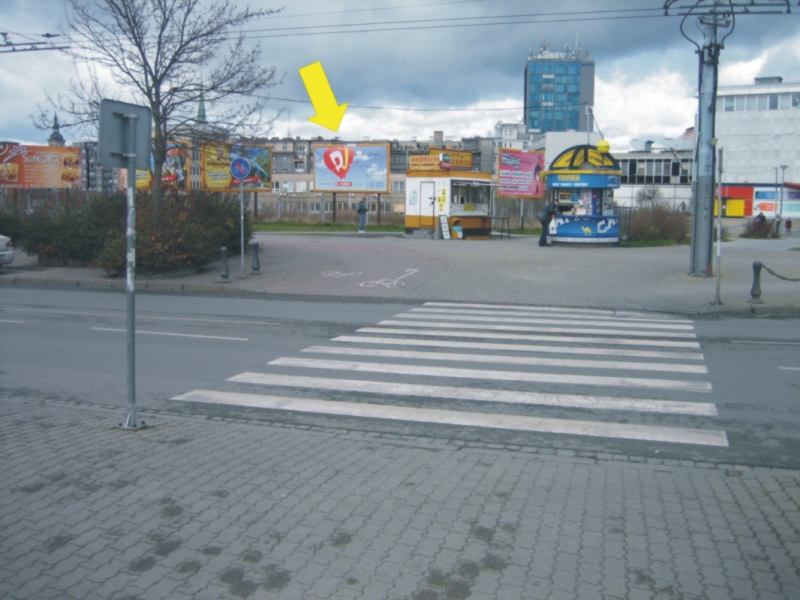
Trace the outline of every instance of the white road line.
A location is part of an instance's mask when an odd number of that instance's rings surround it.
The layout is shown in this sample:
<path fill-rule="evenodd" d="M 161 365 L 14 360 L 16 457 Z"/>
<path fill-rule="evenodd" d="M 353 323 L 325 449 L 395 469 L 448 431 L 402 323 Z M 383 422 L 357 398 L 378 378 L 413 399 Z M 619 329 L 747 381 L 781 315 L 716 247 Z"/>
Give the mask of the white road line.
<path fill-rule="evenodd" d="M 663 319 L 642 318 L 594 315 L 584 315 L 572 313 L 569 309 L 564 309 L 557 313 L 553 312 L 549 313 L 535 309 L 526 312 L 516 311 L 488 310 L 461 309 L 455 308 L 432 308 L 422 307 L 420 308 L 411 308 L 409 312 L 427 313 L 436 314 L 456 314 L 488 316 L 520 316 L 527 317 L 577 319 L 586 320 L 584 319 L 604 320 L 620 322 L 625 322 L 664 323 Z M 691 320 L 679 320 L 670 320 L 669 323 L 684 324 L 692 324 Z"/>
<path fill-rule="evenodd" d="M 774 341 L 764 342 L 766 341 L 753 341 L 735 340 L 731 340 L 731 343 L 749 344 L 772 345 L 785 345 L 800 346 L 800 343 Z"/>
<path fill-rule="evenodd" d="M 450 329 L 436 330 L 421 330 L 394 328 L 368 327 L 358 329 L 357 332 L 368 333 L 428 336 L 443 337 L 457 337 L 473 339 L 490 339 L 540 341 L 567 343 L 642 346 L 647 346 L 671 348 L 692 348 L 699 349 L 701 345 L 697 342 L 689 342 L 654 340 L 636 340 L 620 338 L 607 338 L 556 336 L 537 335 L 506 333 L 497 333 L 462 331 L 455 331 Z M 394 325 L 407 325 L 406 322 L 383 321 L 384 323 Z M 412 327 L 423 327 L 424 324 L 412 324 Z M 472 328 L 483 329 L 474 326 Z"/>
<path fill-rule="evenodd" d="M 423 319 L 453 321 L 511 323 L 530 324 L 563 325 L 630 328 L 649 329 L 694 330 L 693 325 L 619 322 L 585 322 L 574 320 L 553 318 L 549 317 L 538 318 L 486 317 L 454 315 L 434 315 L 415 313 L 399 313 L 392 318 Z M 654 331 L 652 335 L 658 335 Z"/>
<path fill-rule="evenodd" d="M 213 319 L 175 317 L 167 316 L 153 316 L 140 313 L 136 314 L 137 319 L 144 319 L 188 321 L 240 324 L 263 325 L 277 325 L 278 323 L 273 322 L 253 321 Z M 83 316 L 111 317 L 122 318 L 126 317 L 126 313 L 108 313 L 86 312 L 69 311 L 45 310 L 30 308 L 12 308 L 2 307 L 0 310 L 18 311 Z"/>
<path fill-rule="evenodd" d="M 780 366 L 779 369 L 784 370 L 800 371 L 800 367 L 790 367 Z"/>
<path fill-rule="evenodd" d="M 708 374 L 707 368 L 702 365 L 694 365 L 621 361 L 582 360 L 503 355 L 482 355 L 459 353 L 392 350 L 369 348 L 343 347 L 311 346 L 302 350 L 302 352 L 332 354 L 337 355 L 400 358 L 429 361 L 440 361 L 496 363 L 512 365 L 541 366 L 568 368 L 606 369 L 650 371 L 681 373 Z"/>
<path fill-rule="evenodd" d="M 143 334 L 156 335 L 180 337 L 193 338 L 210 339 L 230 341 L 248 341 L 248 338 L 224 337 L 216 336 L 185 334 L 162 332 L 146 331 L 136 329 L 135 334 Z M 128 333 L 126 329 L 117 329 L 93 327 L 89 329 L 99 331 Z"/>
<path fill-rule="evenodd" d="M 345 379 L 295 376 L 246 372 L 225 380 L 231 382 L 286 387 L 366 393 L 375 394 L 503 403 L 603 410 L 612 410 L 672 414 L 684 414 L 700 416 L 718 416 L 715 404 L 709 403 L 673 401 L 541 393 L 411 384 Z"/>
<path fill-rule="evenodd" d="M 601 315 L 605 315 L 617 317 L 645 318 L 657 320 L 682 322 L 682 320 L 671 316 L 631 311 L 627 311 L 573 308 L 532 306 L 518 305 L 499 305 L 467 303 L 429 302 L 425 302 L 423 306 L 435 306 L 459 308 L 470 308 L 500 310 L 555 312 L 568 312 L 572 314 Z"/>
<path fill-rule="evenodd" d="M 21 324 L 25 324 L 25 321 L 21 321 L 11 320 L 0 319 L 0 323 L 4 323 Z"/>
<path fill-rule="evenodd" d="M 523 344 L 511 344 L 428 340 L 412 338 L 394 338 L 359 336 L 350 336 L 346 335 L 334 338 L 330 341 L 338 342 L 429 347 L 474 349 L 508 351 L 609 356 L 619 356 L 643 358 L 658 358 L 680 360 L 703 360 L 704 356 L 700 353 L 670 352 L 639 350 L 631 350 L 600 348 L 578 348 L 559 346 L 550 346 Z"/>
<path fill-rule="evenodd" d="M 624 335 L 638 337 L 664 337 L 690 339 L 696 339 L 696 334 L 692 333 L 662 332 L 658 331 L 650 332 L 615 330 L 566 328 L 562 327 L 538 327 L 519 325 L 496 325 L 465 323 L 406 321 L 385 320 L 379 322 L 378 325 L 396 325 L 408 327 L 428 327 L 489 330 L 504 331 L 523 331 L 553 333 L 591 334 L 608 335 Z"/>
<path fill-rule="evenodd" d="M 508 381 L 513 381 L 618 387 L 639 387 L 643 388 L 706 393 L 711 392 L 711 384 L 707 382 L 695 381 L 595 376 L 588 376 L 573 374 L 532 373 L 526 372 L 484 370 L 394 364 L 390 365 L 377 363 L 282 357 L 270 362 L 269 365 L 317 369 L 398 374 L 415 376 L 448 377 L 458 379 L 478 379 Z"/>
<path fill-rule="evenodd" d="M 545 433 L 564 434 L 673 443 L 728 447 L 727 435 L 722 431 L 558 419 L 419 408 L 308 399 L 200 390 L 196 390 L 176 397 L 172 400 L 253 407 L 296 412 L 450 425 Z"/>

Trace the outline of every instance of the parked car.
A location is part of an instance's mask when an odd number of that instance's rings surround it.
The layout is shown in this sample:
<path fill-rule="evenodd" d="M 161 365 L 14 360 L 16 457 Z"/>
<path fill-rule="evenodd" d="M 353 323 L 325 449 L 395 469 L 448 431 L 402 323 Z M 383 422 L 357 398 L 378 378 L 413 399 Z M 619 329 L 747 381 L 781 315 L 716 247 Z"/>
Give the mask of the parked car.
<path fill-rule="evenodd" d="M 9 237 L 0 235 L 0 266 L 9 264 L 13 262 L 15 254 L 13 249 L 13 245 Z"/>

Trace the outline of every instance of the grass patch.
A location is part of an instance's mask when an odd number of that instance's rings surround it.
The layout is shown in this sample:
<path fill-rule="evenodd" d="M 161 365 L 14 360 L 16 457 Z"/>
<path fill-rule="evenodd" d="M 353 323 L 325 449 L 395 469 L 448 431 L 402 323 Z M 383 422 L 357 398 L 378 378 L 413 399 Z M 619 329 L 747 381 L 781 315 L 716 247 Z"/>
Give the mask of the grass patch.
<path fill-rule="evenodd" d="M 327 233 L 346 232 L 354 232 L 358 230 L 357 224 L 343 223 L 310 223 L 295 221 L 282 221 L 280 222 L 257 222 L 252 224 L 253 231 L 274 232 L 311 232 L 323 234 Z M 384 225 L 368 225 L 365 231 L 372 232 L 397 232 L 401 233 L 405 231 L 404 225 L 398 225 L 386 224 Z"/>
<path fill-rule="evenodd" d="M 792 251 L 800 251 L 800 247 L 796 247 L 789 249 Z"/>

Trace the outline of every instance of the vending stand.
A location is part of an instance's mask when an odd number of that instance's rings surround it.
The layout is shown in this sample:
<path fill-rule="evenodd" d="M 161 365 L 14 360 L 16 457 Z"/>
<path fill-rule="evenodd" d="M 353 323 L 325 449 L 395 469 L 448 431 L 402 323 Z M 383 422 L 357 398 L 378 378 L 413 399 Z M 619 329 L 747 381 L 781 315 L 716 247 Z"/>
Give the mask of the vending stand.
<path fill-rule="evenodd" d="M 450 170 L 450 153 L 443 152 L 437 156 L 411 156 L 406 182 L 405 229 L 407 235 L 419 230 L 440 231 L 445 239 L 450 235 L 450 239 L 491 239 L 490 205 L 492 185 L 492 174 L 479 172 Z"/>
<path fill-rule="evenodd" d="M 559 199 L 559 214 L 550 221 L 549 238 L 551 242 L 567 244 L 618 245 L 620 238 L 620 228 L 619 217 L 611 213 L 613 205 L 613 190 L 620 187 L 621 173 L 619 163 L 609 152 L 609 144 L 602 140 L 597 146 L 585 145 L 575 146 L 564 151 L 555 159 L 544 174 L 547 184 L 549 200 Z"/>

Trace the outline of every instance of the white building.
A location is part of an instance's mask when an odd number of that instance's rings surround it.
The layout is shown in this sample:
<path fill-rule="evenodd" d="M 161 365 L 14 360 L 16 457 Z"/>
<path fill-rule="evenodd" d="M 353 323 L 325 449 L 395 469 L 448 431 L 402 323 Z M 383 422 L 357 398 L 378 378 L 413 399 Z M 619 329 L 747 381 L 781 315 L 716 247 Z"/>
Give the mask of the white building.
<path fill-rule="evenodd" d="M 719 144 L 724 150 L 724 165 L 723 182 L 732 184 L 745 183 L 780 184 L 783 180 L 791 182 L 800 182 L 800 83 L 784 83 L 781 77 L 763 77 L 755 79 L 755 84 L 719 88 L 716 117 L 716 135 Z"/>

